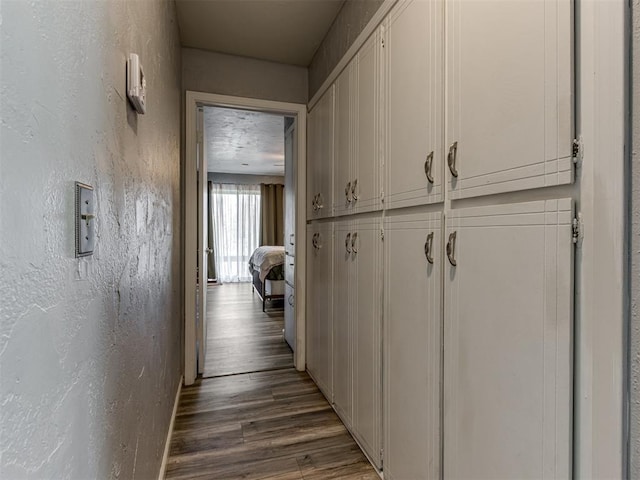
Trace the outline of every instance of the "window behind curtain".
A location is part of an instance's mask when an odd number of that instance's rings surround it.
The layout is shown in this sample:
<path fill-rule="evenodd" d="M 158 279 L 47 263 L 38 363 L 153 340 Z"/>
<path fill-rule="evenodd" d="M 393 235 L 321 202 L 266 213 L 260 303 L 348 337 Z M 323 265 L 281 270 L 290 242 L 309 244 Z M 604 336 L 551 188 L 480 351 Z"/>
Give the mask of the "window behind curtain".
<path fill-rule="evenodd" d="M 218 281 L 223 282 L 247 282 L 251 280 L 248 264 L 250 256 L 259 245 L 260 225 L 260 185 L 240 185 L 218 184 L 214 183 L 212 191 L 212 213 L 214 225 L 214 250 Z"/>

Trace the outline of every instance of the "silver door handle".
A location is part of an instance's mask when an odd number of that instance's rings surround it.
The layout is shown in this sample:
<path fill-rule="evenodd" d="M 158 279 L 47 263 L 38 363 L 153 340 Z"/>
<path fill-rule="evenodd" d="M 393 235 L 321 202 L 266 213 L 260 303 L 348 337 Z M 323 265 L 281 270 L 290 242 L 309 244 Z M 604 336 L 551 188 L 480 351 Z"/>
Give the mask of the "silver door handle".
<path fill-rule="evenodd" d="M 317 239 L 318 233 L 315 233 L 312 238 L 312 246 L 316 249 L 318 249 L 317 243 Z"/>
<path fill-rule="evenodd" d="M 312 202 L 312 206 L 314 211 L 316 211 L 318 210 L 318 206 L 317 199 L 318 195 L 316 194 Z"/>
<path fill-rule="evenodd" d="M 324 201 L 323 197 L 321 193 L 319 193 L 317 194 L 318 200 L 317 205 L 318 203 L 318 209 L 320 209 L 324 208 Z"/>
<path fill-rule="evenodd" d="M 316 247 L 319 251 L 322 247 L 323 249 L 323 245 L 321 242 L 322 237 L 320 233 L 319 232 L 315 235 L 317 235 L 316 243 Z"/>
<path fill-rule="evenodd" d="M 432 232 L 427 235 L 426 240 L 424 246 L 424 252 L 427 260 L 429 264 L 433 264 L 434 263 L 434 259 L 433 259 L 431 250 L 432 250 L 433 239 L 434 237 L 434 232 Z"/>
<path fill-rule="evenodd" d="M 290 234 L 290 245 L 294 245 L 293 238 L 294 238 L 294 234 L 292 234 L 294 233 Z"/>
<path fill-rule="evenodd" d="M 345 248 L 347 253 L 351 253 L 350 247 L 350 243 L 351 233 L 349 233 L 346 235 L 345 242 Z"/>
<path fill-rule="evenodd" d="M 424 166 L 425 174 L 429 183 L 433 184 L 434 183 L 434 179 L 432 175 L 432 168 L 434 153 L 432 150 L 427 156 Z"/>
<path fill-rule="evenodd" d="M 288 302 L 290 306 L 294 306 L 294 299 L 293 295 L 289 295 L 288 300 Z"/>
<path fill-rule="evenodd" d="M 345 195 L 347 203 L 351 203 L 351 195 L 350 197 L 351 191 L 351 182 L 348 182 L 345 187 Z"/>
<path fill-rule="evenodd" d="M 356 178 L 352 183 L 351 190 L 351 195 L 354 201 L 356 201 L 358 200 L 358 196 L 356 191 L 357 187 L 358 181 Z"/>
<path fill-rule="evenodd" d="M 207 254 L 209 254 L 213 253 L 213 249 L 208 247 L 205 250 Z"/>
<path fill-rule="evenodd" d="M 357 254 L 358 252 L 356 245 L 358 235 L 357 232 L 355 233 L 353 233 L 351 241 L 351 249 L 353 253 Z"/>
<path fill-rule="evenodd" d="M 457 140 L 449 148 L 449 152 L 447 158 L 448 165 L 451 173 L 453 177 L 458 177 L 458 172 L 456 167 L 457 153 Z"/>
<path fill-rule="evenodd" d="M 446 250 L 447 256 L 449 261 L 452 266 L 457 266 L 457 262 L 455 258 L 455 247 L 457 232 L 453 231 L 454 232 L 450 233 L 448 242 L 446 246 Z"/>

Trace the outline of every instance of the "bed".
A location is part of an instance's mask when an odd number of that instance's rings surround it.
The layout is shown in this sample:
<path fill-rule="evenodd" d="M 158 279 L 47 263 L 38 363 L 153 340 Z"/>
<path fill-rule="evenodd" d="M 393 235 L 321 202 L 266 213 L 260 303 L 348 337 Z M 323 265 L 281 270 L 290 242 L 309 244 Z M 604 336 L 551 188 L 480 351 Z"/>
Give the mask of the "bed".
<path fill-rule="evenodd" d="M 263 246 L 257 248 L 250 257 L 249 262 L 249 269 L 253 279 L 252 281 L 253 289 L 260 297 L 262 301 L 263 312 L 266 308 L 266 302 L 278 299 L 284 300 L 285 292 L 284 271 L 285 251 L 283 246 Z"/>

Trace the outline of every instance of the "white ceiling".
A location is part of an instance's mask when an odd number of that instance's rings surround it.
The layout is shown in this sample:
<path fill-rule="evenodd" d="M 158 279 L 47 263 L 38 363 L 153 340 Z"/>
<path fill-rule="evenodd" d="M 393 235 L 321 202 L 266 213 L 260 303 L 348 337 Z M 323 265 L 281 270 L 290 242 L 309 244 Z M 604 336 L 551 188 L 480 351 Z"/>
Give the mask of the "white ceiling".
<path fill-rule="evenodd" d="M 176 0 L 178 21 L 183 46 L 260 59 L 307 67 L 329 28 L 345 0 Z"/>
<path fill-rule="evenodd" d="M 204 137 L 206 144 L 207 168 L 209 172 L 284 176 L 284 116 L 265 113 L 214 107 L 204 107 Z"/>

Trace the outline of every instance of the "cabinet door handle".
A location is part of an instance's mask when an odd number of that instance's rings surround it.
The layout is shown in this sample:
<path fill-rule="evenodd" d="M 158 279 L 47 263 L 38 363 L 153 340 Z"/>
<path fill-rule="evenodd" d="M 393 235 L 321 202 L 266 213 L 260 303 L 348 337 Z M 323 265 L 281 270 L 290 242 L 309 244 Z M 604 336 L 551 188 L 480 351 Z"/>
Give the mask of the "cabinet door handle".
<path fill-rule="evenodd" d="M 317 233 L 314 233 L 313 237 L 312 238 L 312 245 L 316 250 L 317 248 Z"/>
<path fill-rule="evenodd" d="M 458 172 L 456 167 L 457 153 L 457 140 L 449 148 L 449 152 L 447 158 L 448 166 L 453 177 L 458 177 Z"/>
<path fill-rule="evenodd" d="M 317 199 L 318 195 L 316 194 L 312 202 L 312 206 L 314 211 L 316 211 L 318 210 L 318 206 Z"/>
<path fill-rule="evenodd" d="M 345 248 L 347 253 L 351 253 L 350 244 L 351 233 L 349 233 L 346 235 L 345 242 Z"/>
<path fill-rule="evenodd" d="M 446 246 L 446 250 L 447 256 L 449 261 L 452 266 L 457 266 L 457 262 L 455 258 L 455 247 L 457 232 L 453 231 L 454 232 L 450 233 L 448 242 Z"/>
<path fill-rule="evenodd" d="M 320 193 L 317 194 L 318 200 L 318 209 L 320 209 L 324 208 L 324 202 L 323 195 Z"/>
<path fill-rule="evenodd" d="M 323 248 L 322 240 L 322 236 L 321 233 L 318 232 L 316 235 L 317 235 L 316 245 L 318 250 L 319 250 L 322 248 Z"/>
<path fill-rule="evenodd" d="M 351 249 L 353 253 L 357 254 L 358 252 L 357 248 L 356 247 L 357 243 L 357 239 L 358 235 L 357 232 L 352 234 L 351 243 Z"/>
<path fill-rule="evenodd" d="M 288 300 L 288 302 L 290 306 L 294 306 L 294 299 L 293 295 L 289 295 Z"/>
<path fill-rule="evenodd" d="M 434 155 L 434 154 L 433 150 L 427 156 L 424 166 L 425 172 L 428 182 L 432 184 L 434 183 L 434 179 L 432 173 L 432 167 Z"/>
<path fill-rule="evenodd" d="M 356 179 L 352 182 L 351 191 L 351 195 L 354 201 L 356 201 L 358 200 L 358 196 L 356 191 L 357 189 L 358 180 Z"/>
<path fill-rule="evenodd" d="M 424 246 L 424 252 L 427 260 L 429 264 L 433 264 L 434 260 L 432 256 L 432 247 L 434 235 L 434 232 L 432 232 L 427 235 L 426 240 Z"/>
<path fill-rule="evenodd" d="M 348 182 L 345 187 L 345 193 L 346 201 L 349 203 L 351 203 L 352 199 L 351 198 L 351 182 Z"/>
<path fill-rule="evenodd" d="M 293 238 L 294 238 L 294 234 L 292 232 L 290 235 L 290 245 L 294 245 Z"/>

